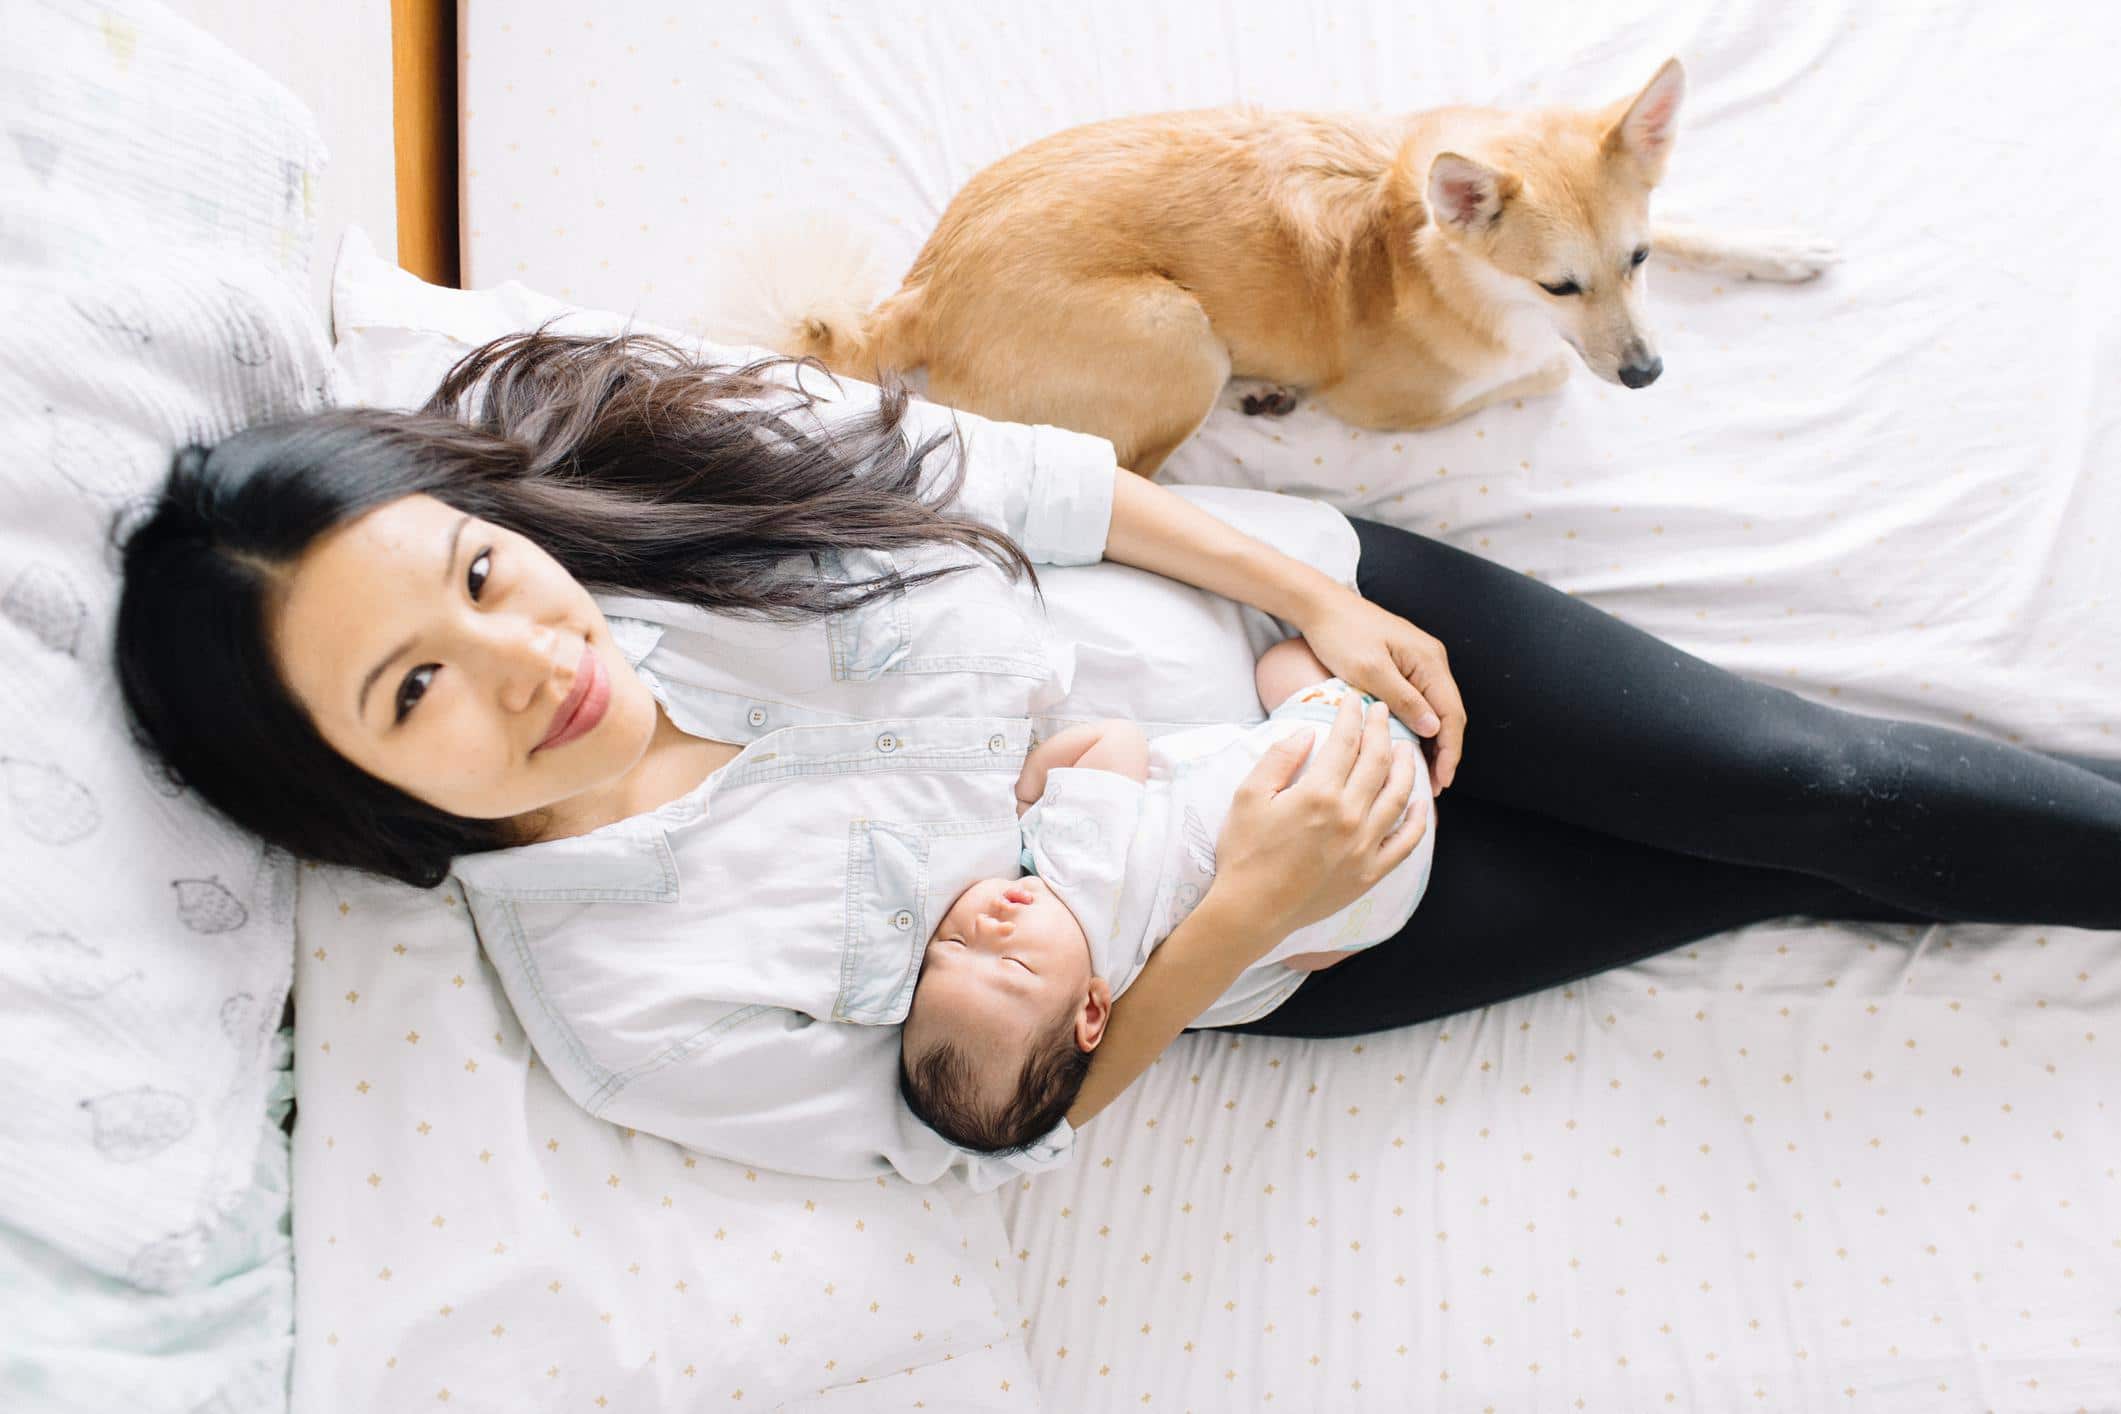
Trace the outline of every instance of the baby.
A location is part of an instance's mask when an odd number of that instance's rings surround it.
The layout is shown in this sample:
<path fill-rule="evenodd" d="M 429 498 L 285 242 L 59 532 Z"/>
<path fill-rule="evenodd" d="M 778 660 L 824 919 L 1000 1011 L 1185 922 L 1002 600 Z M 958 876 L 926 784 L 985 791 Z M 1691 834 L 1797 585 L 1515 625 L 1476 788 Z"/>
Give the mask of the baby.
<path fill-rule="evenodd" d="M 980 1152 L 1007 1152 L 1035 1141 L 1058 1124 L 1080 1089 L 1116 998 L 1204 894 L 1215 873 L 1215 844 L 1238 786 L 1267 749 L 1299 722 L 1324 737 L 1349 686 L 1328 673 L 1300 637 L 1277 644 L 1259 659 L 1256 679 L 1268 720 L 1252 727 L 1207 726 L 1148 739 L 1132 722 L 1112 721 L 1069 728 L 1031 749 L 1017 786 L 1025 876 L 979 880 L 954 899 L 927 945 L 902 1036 L 901 1094 L 917 1116 L 956 1145 Z M 1396 933 L 1410 917 L 1426 886 L 1434 845 L 1434 821 L 1409 858 L 1350 906 L 1291 935 L 1241 976 L 1194 1025 L 1231 1025 L 1265 1015 L 1292 994 L 1306 975 Z M 1427 768 L 1415 745 L 1415 801 L 1429 799 Z M 1395 719 L 1389 730 L 1411 744 L 1417 739 Z"/>

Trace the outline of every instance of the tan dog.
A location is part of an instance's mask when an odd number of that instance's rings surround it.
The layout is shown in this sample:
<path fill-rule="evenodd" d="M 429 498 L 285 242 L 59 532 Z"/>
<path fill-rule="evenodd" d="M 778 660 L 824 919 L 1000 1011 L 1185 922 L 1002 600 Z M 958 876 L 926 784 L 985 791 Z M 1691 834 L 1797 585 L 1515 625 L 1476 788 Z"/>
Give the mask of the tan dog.
<path fill-rule="evenodd" d="M 1651 229 L 1647 209 L 1672 147 L 1685 79 L 1674 58 L 1634 97 L 1598 110 L 1507 111 L 1456 107 L 1396 118 L 1211 109 L 1119 119 L 1071 129 L 1030 145 L 984 169 L 953 199 L 897 292 L 865 314 L 812 307 L 777 342 L 855 378 L 926 367 L 932 399 L 991 417 L 1064 426 L 1110 438 L 1123 465 L 1148 476 L 1202 423 L 1233 374 L 1308 390 L 1339 418 L 1370 429 L 1417 429 L 1446 423 L 1499 401 L 1556 390 L 1568 374 L 1564 343 L 1599 377 L 1637 388 L 1663 369 L 1644 317 L 1648 253 L 1770 280 L 1806 280 L 1835 258 L 1825 244 L 1784 234 L 1734 242 L 1675 228 Z M 1245 410 L 1286 412 L 1295 398 L 1278 389 Z"/>

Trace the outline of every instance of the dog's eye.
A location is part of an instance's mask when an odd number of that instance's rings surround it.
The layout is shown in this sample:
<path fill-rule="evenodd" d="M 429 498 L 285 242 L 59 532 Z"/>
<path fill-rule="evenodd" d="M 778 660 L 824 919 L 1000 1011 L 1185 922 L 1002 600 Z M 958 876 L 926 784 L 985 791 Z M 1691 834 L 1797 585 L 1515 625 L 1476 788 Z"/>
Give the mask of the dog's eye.
<path fill-rule="evenodd" d="M 1650 252 L 1647 246 L 1636 250 L 1633 254 L 1631 264 L 1635 266 L 1640 266 L 1648 259 Z"/>
<path fill-rule="evenodd" d="M 1541 288 L 1551 295 L 1562 297 L 1577 295 L 1581 293 L 1581 289 L 1577 282 L 1571 280 L 1555 284 L 1541 283 Z"/>

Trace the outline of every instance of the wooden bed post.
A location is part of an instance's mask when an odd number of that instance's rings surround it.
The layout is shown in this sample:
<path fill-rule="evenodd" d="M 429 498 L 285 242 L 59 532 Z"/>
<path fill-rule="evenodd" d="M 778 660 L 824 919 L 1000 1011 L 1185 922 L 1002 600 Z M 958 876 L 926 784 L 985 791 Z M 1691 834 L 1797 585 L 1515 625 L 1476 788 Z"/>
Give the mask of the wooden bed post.
<path fill-rule="evenodd" d="M 460 288 L 456 0 L 391 0 L 394 95 L 394 121 L 399 265 L 431 284 Z"/>

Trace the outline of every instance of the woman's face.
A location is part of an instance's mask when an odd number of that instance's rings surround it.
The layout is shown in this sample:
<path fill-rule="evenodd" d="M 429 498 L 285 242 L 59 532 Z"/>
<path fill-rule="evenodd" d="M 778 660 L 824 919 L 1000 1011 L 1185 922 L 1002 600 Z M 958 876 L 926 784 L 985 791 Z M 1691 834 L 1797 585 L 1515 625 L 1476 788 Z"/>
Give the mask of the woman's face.
<path fill-rule="evenodd" d="M 607 622 L 586 590 L 534 543 L 423 494 L 383 505 L 321 537 L 298 561 L 277 598 L 270 627 L 272 646 L 287 684 L 329 745 L 364 771 L 443 811 L 479 819 L 514 818 L 620 781 L 642 757 L 657 726 L 654 699 L 612 642 Z"/>

